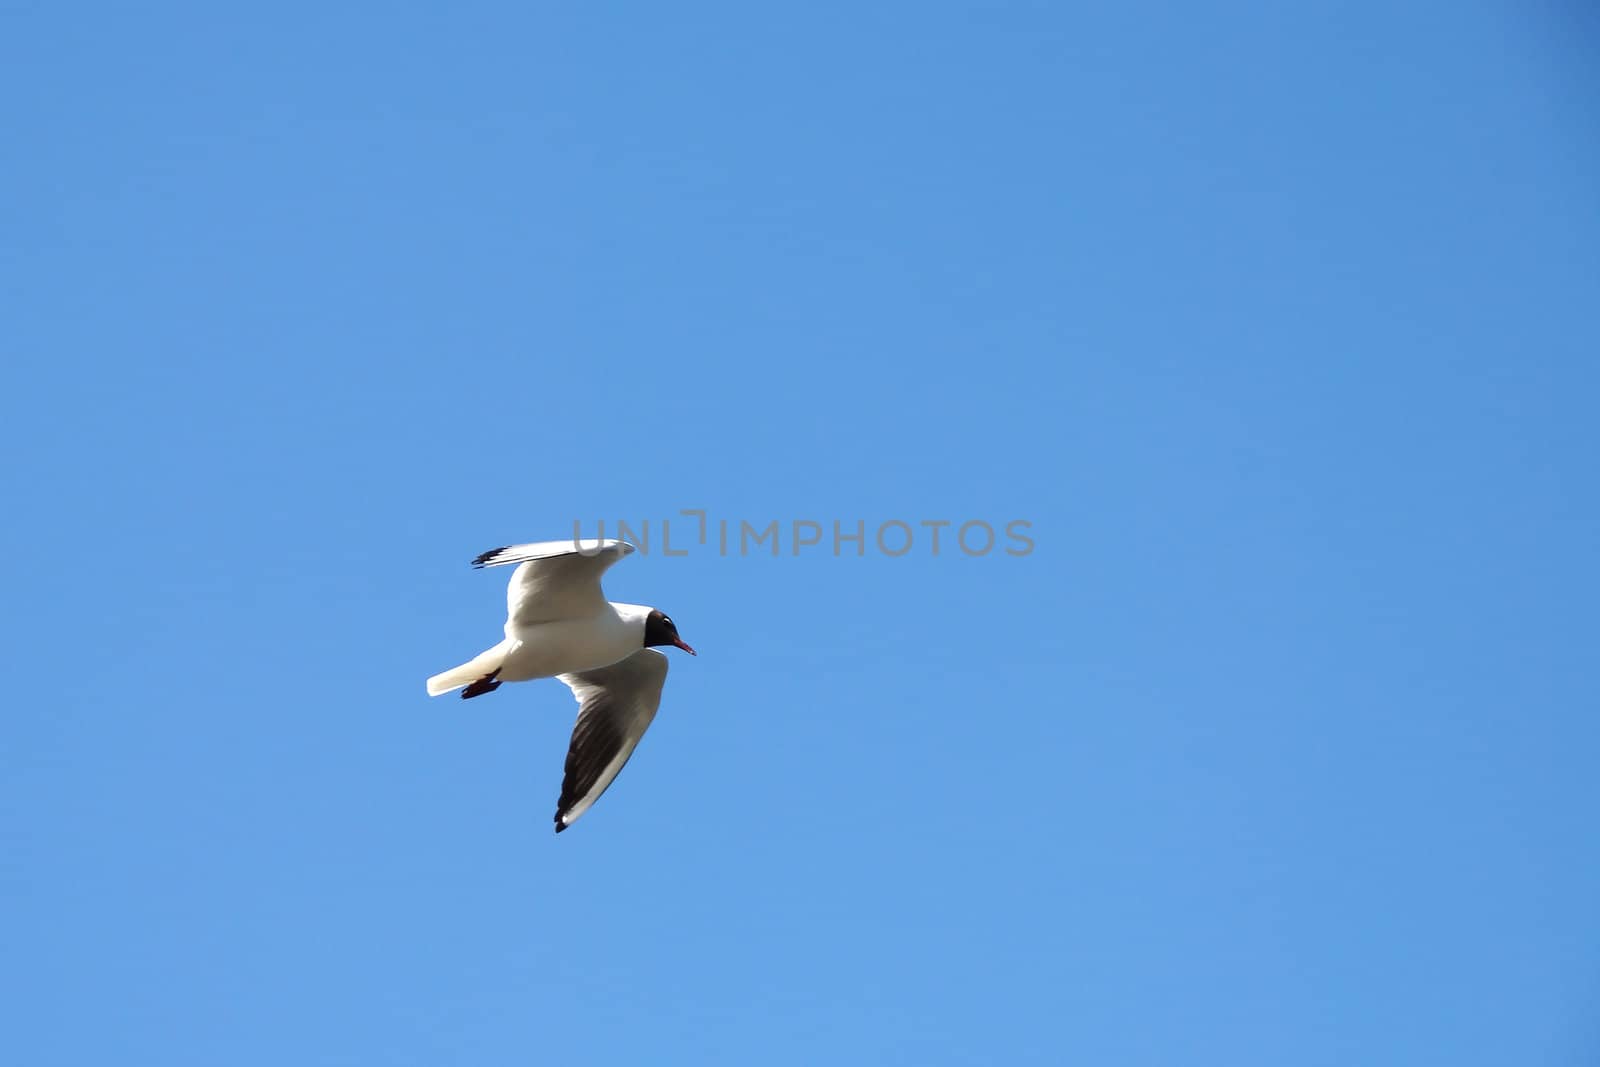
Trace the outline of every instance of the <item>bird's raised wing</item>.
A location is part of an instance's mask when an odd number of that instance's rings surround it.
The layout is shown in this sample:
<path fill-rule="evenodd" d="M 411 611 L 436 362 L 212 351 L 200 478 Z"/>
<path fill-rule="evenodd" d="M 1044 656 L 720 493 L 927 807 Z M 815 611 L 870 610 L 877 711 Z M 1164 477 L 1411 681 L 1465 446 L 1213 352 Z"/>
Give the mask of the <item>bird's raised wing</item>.
<path fill-rule="evenodd" d="M 472 561 L 475 568 L 519 564 L 508 585 L 506 634 L 509 638 L 521 627 L 542 622 L 587 617 L 602 609 L 606 602 L 600 583 L 601 576 L 614 563 L 635 550 L 631 544 L 615 539 L 541 542 L 507 546 L 485 552 Z"/>
<path fill-rule="evenodd" d="M 580 706 L 567 754 L 561 792 L 555 816 L 557 834 L 572 824 L 601 796 L 623 768 L 657 712 L 668 668 L 667 656 L 646 647 L 613 665 L 586 672 L 559 676 L 572 690 Z"/>

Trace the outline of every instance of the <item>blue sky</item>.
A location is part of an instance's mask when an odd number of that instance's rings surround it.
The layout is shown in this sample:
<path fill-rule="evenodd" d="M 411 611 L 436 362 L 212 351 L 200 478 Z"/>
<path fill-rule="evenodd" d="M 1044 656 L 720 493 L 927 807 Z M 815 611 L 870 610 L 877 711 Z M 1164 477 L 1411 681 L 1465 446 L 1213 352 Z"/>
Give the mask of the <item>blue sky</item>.
<path fill-rule="evenodd" d="M 4 129 L 0 425 L 9 692 L 0 757 L 0 993 L 6 1061 L 31 1064 L 913 1063 L 1590 1064 L 1600 979 L 1595 476 L 1600 227 L 1593 19 L 1575 9 L 1439 4 L 541 5 L 10 6 L 0 38 Z M 567 834 L 550 832 L 573 703 L 557 683 L 516 684 L 475 702 L 425 698 L 422 681 L 497 639 L 505 575 L 466 567 L 485 548 L 688 510 L 745 522 L 1030 522 L 1031 554 L 834 553 L 636 555 L 610 573 L 611 596 L 665 607 L 701 656 L 675 656 L 660 717 L 616 786 Z"/>

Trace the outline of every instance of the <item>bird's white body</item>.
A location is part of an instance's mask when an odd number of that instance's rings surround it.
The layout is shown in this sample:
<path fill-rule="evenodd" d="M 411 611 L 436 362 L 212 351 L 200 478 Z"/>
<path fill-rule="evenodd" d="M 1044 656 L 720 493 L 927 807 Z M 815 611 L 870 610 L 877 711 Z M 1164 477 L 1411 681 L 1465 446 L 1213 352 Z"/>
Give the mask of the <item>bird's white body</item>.
<path fill-rule="evenodd" d="M 616 663 L 642 647 L 646 619 L 651 609 L 643 606 L 608 602 L 602 610 L 587 618 L 541 622 L 519 627 L 508 624 L 504 659 L 498 678 L 506 682 L 536 679 L 586 671 Z"/>
<path fill-rule="evenodd" d="M 517 626 L 507 622 L 507 637 L 469 662 L 427 679 L 428 695 L 440 695 L 495 672 L 500 682 L 525 681 L 587 671 L 616 663 L 641 648 L 648 607 L 607 602 L 602 609 L 585 618 L 553 620 Z"/>

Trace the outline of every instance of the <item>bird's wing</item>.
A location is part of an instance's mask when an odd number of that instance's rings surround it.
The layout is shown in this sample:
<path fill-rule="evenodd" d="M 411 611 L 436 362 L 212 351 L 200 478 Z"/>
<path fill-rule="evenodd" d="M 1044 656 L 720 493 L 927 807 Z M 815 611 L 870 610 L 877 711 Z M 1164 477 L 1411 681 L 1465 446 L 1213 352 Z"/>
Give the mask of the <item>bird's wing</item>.
<path fill-rule="evenodd" d="M 627 761 L 657 713 L 668 668 L 667 656 L 645 647 L 617 663 L 591 671 L 558 676 L 572 690 L 580 709 L 571 737 L 555 821 L 557 834 L 572 824 L 605 792 Z"/>
<path fill-rule="evenodd" d="M 506 546 L 483 553 L 472 561 L 475 568 L 518 564 L 507 587 L 507 636 L 519 627 L 547 621 L 586 617 L 602 609 L 606 602 L 599 579 L 610 566 L 635 549 L 624 541 L 587 539 L 580 541 L 553 541 Z"/>

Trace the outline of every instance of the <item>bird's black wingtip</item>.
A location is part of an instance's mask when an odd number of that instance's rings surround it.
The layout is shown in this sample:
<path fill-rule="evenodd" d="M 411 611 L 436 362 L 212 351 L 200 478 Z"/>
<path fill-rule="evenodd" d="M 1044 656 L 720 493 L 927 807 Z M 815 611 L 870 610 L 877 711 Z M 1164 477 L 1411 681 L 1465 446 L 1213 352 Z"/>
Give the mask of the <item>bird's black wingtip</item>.
<path fill-rule="evenodd" d="M 554 831 L 558 834 L 562 832 L 567 828 L 567 824 L 563 822 L 560 816 L 558 815 L 555 820 Z"/>
<path fill-rule="evenodd" d="M 471 562 L 471 566 L 478 568 L 482 568 L 487 565 L 488 561 L 511 546 L 501 546 L 482 553 L 476 557 Z"/>

